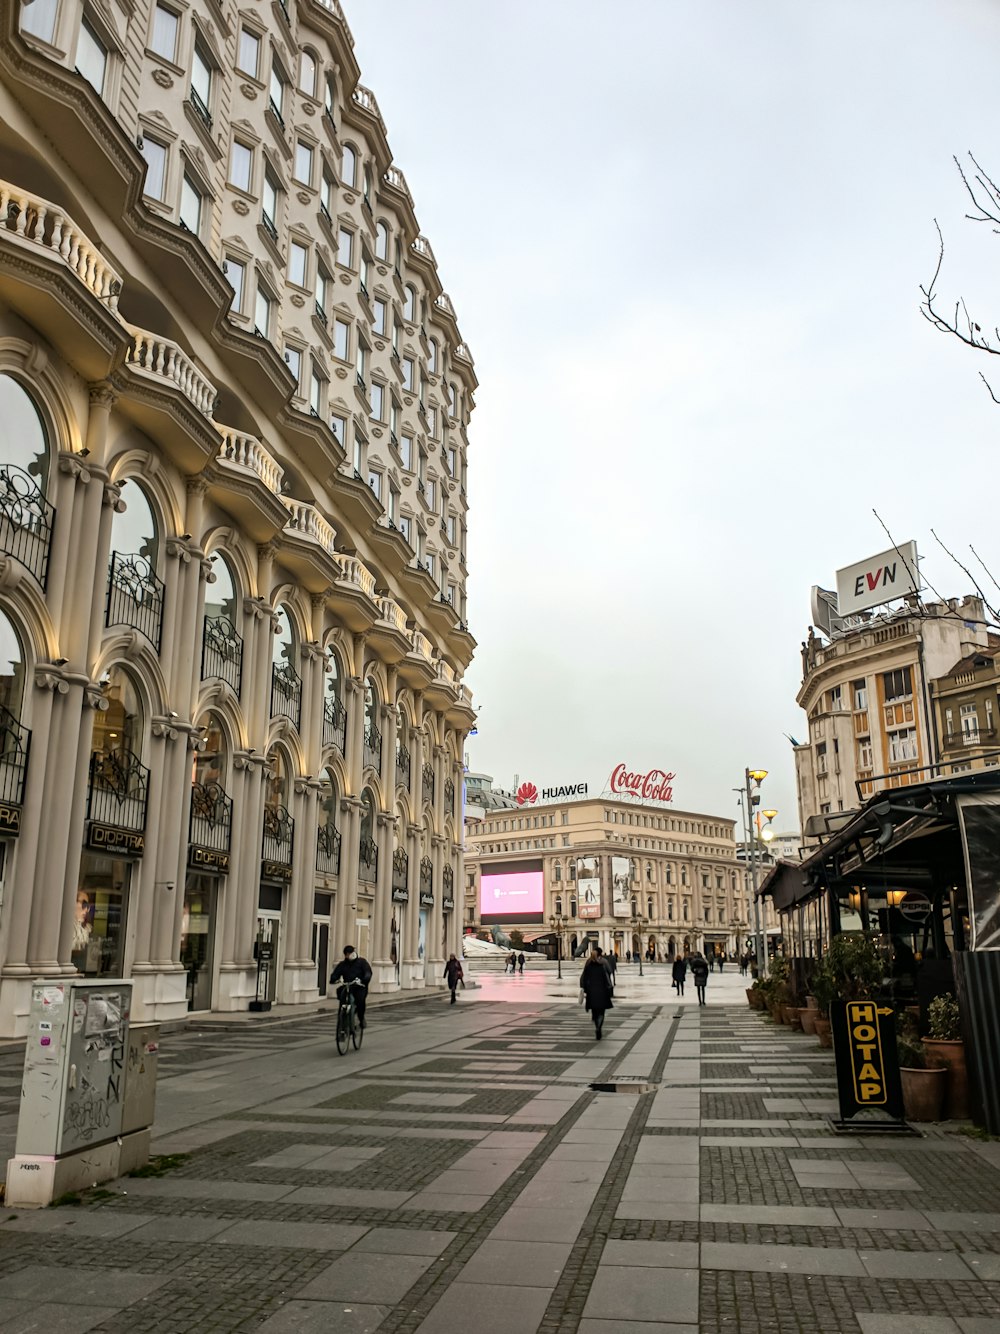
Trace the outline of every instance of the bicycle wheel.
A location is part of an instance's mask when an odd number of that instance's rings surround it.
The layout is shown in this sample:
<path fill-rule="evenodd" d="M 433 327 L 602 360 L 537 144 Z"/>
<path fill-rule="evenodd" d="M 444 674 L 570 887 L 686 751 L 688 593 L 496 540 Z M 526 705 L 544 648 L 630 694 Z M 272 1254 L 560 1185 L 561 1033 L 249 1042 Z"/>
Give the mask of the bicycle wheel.
<path fill-rule="evenodd" d="M 336 1043 L 339 1054 L 344 1055 L 348 1049 L 349 1039 L 349 1028 L 348 1007 L 342 1004 L 338 1011 L 336 1033 Z"/>
<path fill-rule="evenodd" d="M 360 1048 L 363 1040 L 364 1031 L 357 1014 L 357 1010 L 352 1010 L 352 1027 L 351 1034 L 354 1048 L 356 1050 Z"/>

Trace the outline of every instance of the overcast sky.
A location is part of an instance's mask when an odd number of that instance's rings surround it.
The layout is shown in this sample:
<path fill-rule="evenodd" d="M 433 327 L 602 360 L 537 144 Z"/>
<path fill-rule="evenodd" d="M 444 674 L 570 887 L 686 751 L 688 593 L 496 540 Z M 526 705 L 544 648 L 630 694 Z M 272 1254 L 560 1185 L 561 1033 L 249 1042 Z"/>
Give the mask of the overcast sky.
<path fill-rule="evenodd" d="M 889 545 L 871 510 L 875 505 L 898 541 L 917 539 L 925 574 L 948 597 L 972 588 L 932 540 L 931 526 L 966 559 L 972 541 L 1000 579 L 996 457 L 1000 418 L 976 372 L 993 370 L 1000 398 L 1000 362 L 965 350 L 920 318 L 918 288 L 934 271 L 938 217 L 948 246 L 940 290 L 970 298 L 985 327 L 1000 319 L 1000 237 L 963 219 L 966 201 L 951 156 L 971 151 L 1000 177 L 993 105 L 1000 45 L 998 0 L 420 0 L 344 0 L 365 82 L 377 93 L 397 163 L 405 172 L 481 378 L 469 453 L 469 622 L 480 646 L 467 678 L 481 712 L 469 762 L 506 787 L 517 773 L 541 785 L 587 781 L 599 794 L 614 764 L 676 771 L 675 806 L 731 816 L 745 765 L 771 771 L 764 792 L 782 830 L 798 826 L 790 735 L 805 738 L 796 698 L 812 583 L 833 587 L 834 571 Z"/>

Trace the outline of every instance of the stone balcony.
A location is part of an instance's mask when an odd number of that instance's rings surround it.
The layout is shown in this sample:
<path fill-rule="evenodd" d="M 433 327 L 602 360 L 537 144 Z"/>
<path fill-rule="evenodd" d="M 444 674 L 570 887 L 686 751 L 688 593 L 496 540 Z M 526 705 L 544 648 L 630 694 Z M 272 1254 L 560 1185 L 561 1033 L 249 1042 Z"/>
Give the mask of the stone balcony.
<path fill-rule="evenodd" d="M 211 498 L 236 519 L 255 542 L 267 542 L 287 525 L 288 515 L 281 494 L 284 471 L 261 441 L 255 436 L 214 422 L 218 445 L 215 462 L 206 469 Z"/>
<path fill-rule="evenodd" d="M 311 593 L 322 593 L 338 578 L 342 559 L 336 552 L 336 532 L 329 522 L 313 504 L 282 496 L 281 500 L 288 515 L 284 527 L 282 561 L 294 571 L 303 586 Z"/>
<path fill-rule="evenodd" d="M 382 608 L 375 592 L 375 577 L 358 556 L 340 553 L 335 557 L 336 573 L 333 584 L 328 591 L 328 602 L 335 613 L 348 628 L 357 631 L 370 631 L 382 618 Z"/>

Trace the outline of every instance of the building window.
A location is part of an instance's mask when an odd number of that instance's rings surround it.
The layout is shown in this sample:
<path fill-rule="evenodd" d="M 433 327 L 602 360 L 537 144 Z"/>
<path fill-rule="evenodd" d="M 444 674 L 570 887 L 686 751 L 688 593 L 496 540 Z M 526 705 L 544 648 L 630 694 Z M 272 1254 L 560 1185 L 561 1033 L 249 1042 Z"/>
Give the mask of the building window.
<path fill-rule="evenodd" d="M 271 332 L 272 302 L 258 281 L 255 306 L 255 332 L 264 338 L 268 338 Z"/>
<path fill-rule="evenodd" d="M 108 61 L 108 50 L 85 17 L 81 24 L 76 56 L 76 69 L 91 85 L 100 96 L 104 95 Z"/>
<path fill-rule="evenodd" d="M 867 684 L 865 678 L 852 682 L 853 706 L 856 711 L 867 710 Z"/>
<path fill-rule="evenodd" d="M 297 286 L 304 288 L 307 284 L 307 271 L 308 251 L 306 246 L 293 240 L 289 246 L 288 281 Z"/>
<path fill-rule="evenodd" d="M 169 62 L 175 62 L 179 19 L 176 13 L 162 5 L 157 4 L 154 10 L 153 27 L 149 49 Z"/>
<path fill-rule="evenodd" d="M 240 34 L 237 67 L 240 71 L 256 79 L 258 75 L 259 67 L 260 41 L 259 36 L 246 28 L 242 28 Z"/>
<path fill-rule="evenodd" d="M 314 367 L 311 374 L 310 391 L 310 408 L 313 414 L 317 416 L 322 416 L 322 404 L 323 386 L 324 382 L 322 378 Z"/>
<path fill-rule="evenodd" d="M 262 196 L 262 223 L 273 239 L 277 240 L 278 233 L 277 224 L 279 189 L 269 169 L 265 169 Z"/>
<path fill-rule="evenodd" d="M 843 707 L 842 694 L 842 687 L 838 685 L 830 689 L 828 696 L 828 709 L 832 712 L 840 711 Z"/>
<path fill-rule="evenodd" d="M 438 342 L 432 337 L 429 341 L 429 349 L 428 372 L 431 374 L 436 374 L 438 369 Z"/>
<path fill-rule="evenodd" d="M 412 518 L 408 515 L 401 515 L 399 521 L 399 529 L 401 534 L 410 546 L 413 547 L 412 536 Z"/>
<path fill-rule="evenodd" d="M 863 737 L 858 739 L 857 744 L 857 765 L 860 770 L 871 770 L 873 765 L 873 751 L 870 737 Z"/>
<path fill-rule="evenodd" d="M 822 774 L 827 774 L 827 751 L 826 742 L 816 745 L 816 765 L 817 773 Z"/>
<path fill-rule="evenodd" d="M 978 715 L 976 705 L 972 704 L 964 704 L 960 706 L 960 720 L 964 745 L 978 744 L 980 739 Z"/>
<path fill-rule="evenodd" d="M 331 221 L 331 207 L 333 184 L 325 171 L 321 174 L 320 203 L 321 209 L 327 220 Z"/>
<path fill-rule="evenodd" d="M 337 358 L 344 361 L 349 361 L 350 324 L 336 317 L 334 323 L 334 353 Z"/>
<path fill-rule="evenodd" d="M 330 419 L 330 425 L 332 433 L 339 444 L 346 450 L 346 433 L 347 423 L 346 419 L 338 415 L 332 415 Z"/>
<path fill-rule="evenodd" d="M 212 67 L 198 42 L 195 42 L 193 55 L 190 97 L 193 106 L 210 130 L 212 124 Z"/>
<path fill-rule="evenodd" d="M 297 141 L 295 150 L 294 169 L 294 180 L 311 187 L 312 182 L 314 153 L 312 146 L 301 141 Z"/>
<path fill-rule="evenodd" d="M 299 89 L 309 97 L 315 97 L 316 75 L 316 60 L 310 51 L 304 50 L 300 53 L 298 84 Z"/>
<path fill-rule="evenodd" d="M 251 188 L 253 157 L 253 150 L 248 146 L 234 139 L 232 146 L 229 173 L 229 183 L 244 192 L 249 193 Z"/>
<path fill-rule="evenodd" d="M 404 356 L 402 363 L 402 367 L 403 387 L 405 391 L 412 392 L 414 388 L 414 379 L 415 365 L 413 359 Z"/>
<path fill-rule="evenodd" d="M 244 299 L 246 267 L 243 262 L 227 257 L 225 262 L 226 270 L 226 278 L 233 290 L 233 297 L 229 313 L 242 313 Z"/>
<path fill-rule="evenodd" d="M 370 415 L 372 419 L 381 422 L 384 418 L 384 387 L 383 385 L 373 381 L 370 394 L 371 408 Z"/>
<path fill-rule="evenodd" d="M 377 225 L 376 231 L 375 250 L 375 257 L 380 260 L 388 261 L 389 239 L 390 234 L 388 225 L 384 221 L 380 221 Z"/>
<path fill-rule="evenodd" d="M 344 185 L 351 188 L 355 187 L 357 174 L 357 156 L 355 150 L 349 145 L 344 145 L 342 153 L 341 178 Z"/>
<path fill-rule="evenodd" d="M 351 268 L 353 263 L 353 251 L 354 233 L 345 228 L 340 228 L 338 236 L 338 242 L 337 263 L 346 268 Z"/>
<path fill-rule="evenodd" d="M 293 346 L 286 345 L 284 356 L 285 361 L 288 366 L 295 380 L 295 393 L 297 394 L 299 390 L 301 382 L 301 363 L 302 355 L 301 350 Z"/>
<path fill-rule="evenodd" d="M 144 133 L 143 138 L 142 154 L 148 164 L 143 189 L 144 194 L 152 198 L 162 201 L 165 194 L 168 151 L 165 146 Z"/>
<path fill-rule="evenodd" d="M 374 495 L 380 500 L 382 495 L 382 474 L 377 471 L 370 471 L 368 477 L 368 484 Z"/>
<path fill-rule="evenodd" d="M 316 278 L 315 307 L 316 313 L 323 325 L 327 326 L 327 315 L 326 310 L 330 280 L 322 266 L 318 264 Z"/>
<path fill-rule="evenodd" d="M 32 4 L 20 7 L 20 29 L 22 33 L 34 35 L 44 41 L 52 43 L 53 39 L 58 8 L 58 0 L 33 0 Z"/>
<path fill-rule="evenodd" d="M 269 86 L 269 106 L 280 122 L 284 124 L 283 118 L 285 91 L 285 81 L 277 62 L 272 62 Z"/>
<path fill-rule="evenodd" d="M 917 734 L 915 728 L 905 728 L 888 732 L 889 756 L 890 763 L 903 763 L 917 760 Z"/>
<path fill-rule="evenodd" d="M 883 673 L 884 697 L 886 702 L 908 698 L 912 696 L 912 690 L 911 667 L 905 667 Z"/>
<path fill-rule="evenodd" d="M 416 293 L 413 285 L 407 285 L 405 289 L 405 295 L 403 311 L 403 317 L 406 322 L 410 323 L 414 323 L 416 318 Z"/>
<path fill-rule="evenodd" d="M 196 236 L 200 234 L 202 211 L 202 196 L 186 172 L 182 180 L 179 216 L 181 224 Z"/>
<path fill-rule="evenodd" d="M 379 298 L 374 301 L 374 331 L 377 335 L 386 336 L 387 303 Z"/>

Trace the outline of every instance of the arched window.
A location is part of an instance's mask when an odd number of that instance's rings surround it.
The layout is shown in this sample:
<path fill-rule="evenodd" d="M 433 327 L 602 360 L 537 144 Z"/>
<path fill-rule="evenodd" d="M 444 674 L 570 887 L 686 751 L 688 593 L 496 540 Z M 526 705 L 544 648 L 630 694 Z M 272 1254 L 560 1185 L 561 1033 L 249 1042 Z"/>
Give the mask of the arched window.
<path fill-rule="evenodd" d="M 239 632 L 235 581 L 230 567 L 224 556 L 217 552 L 212 558 L 212 570 L 214 581 L 206 585 L 202 661 L 202 679 L 218 677 L 229 684 L 238 696 L 241 689 L 243 641 Z"/>
<path fill-rule="evenodd" d="M 336 777 L 333 771 L 328 768 L 323 771 L 321 778 L 322 787 L 319 799 L 316 870 L 331 875 L 338 875 L 340 870 L 341 838 L 336 819 L 339 800 L 339 795 Z"/>
<path fill-rule="evenodd" d="M 405 289 L 405 294 L 403 314 L 406 321 L 410 323 L 414 323 L 416 319 L 416 292 L 414 287 L 408 284 Z"/>
<path fill-rule="evenodd" d="M 141 700 L 131 676 L 117 665 L 109 669 L 103 688 L 103 695 L 108 704 L 108 709 L 95 711 L 94 734 L 94 751 L 103 755 L 125 756 L 131 754 L 140 758 L 143 747 L 144 723 Z"/>
<path fill-rule="evenodd" d="M 411 758 L 409 728 L 406 714 L 403 709 L 397 709 L 396 767 L 396 782 L 409 790 L 411 780 Z"/>
<path fill-rule="evenodd" d="M 557 915 L 562 916 L 563 911 L 562 900 L 561 898 L 556 898 L 554 905 L 554 911 Z"/>
<path fill-rule="evenodd" d="M 359 837 L 359 880 L 374 883 L 377 879 L 377 845 L 374 838 L 376 806 L 375 798 L 371 789 L 366 787 L 361 793 L 361 813 Z"/>
<path fill-rule="evenodd" d="M 647 919 L 652 921 L 654 917 L 654 901 L 652 897 L 648 897 L 647 900 Z"/>
<path fill-rule="evenodd" d="M 32 399 L 20 383 L 8 374 L 0 374 L 0 418 L 5 424 L 1 463 L 4 471 L 11 467 L 18 469 L 30 477 L 39 491 L 44 495 L 48 486 L 50 459 L 48 439 L 39 414 Z"/>
<path fill-rule="evenodd" d="M 298 672 L 298 645 L 294 621 L 283 604 L 275 614 L 276 626 L 273 645 L 272 662 L 271 717 L 285 716 L 297 727 L 300 719 L 301 699 L 301 679 Z"/>
<path fill-rule="evenodd" d="M 50 467 L 50 451 L 47 435 L 35 404 L 24 388 L 11 376 L 0 373 L 0 421 L 4 423 L 3 443 L 0 449 L 0 550 L 13 557 L 26 567 L 44 587 L 47 575 L 48 560 L 55 510 L 46 497 Z"/>
<path fill-rule="evenodd" d="M 431 374 L 436 374 L 438 370 L 438 358 L 439 352 L 437 340 L 432 337 L 429 341 L 429 348 L 428 371 Z"/>
<path fill-rule="evenodd" d="M 364 765 L 379 770 L 381 757 L 381 733 L 379 725 L 380 702 L 377 686 L 371 678 L 367 678 L 365 683 L 364 712 Z"/>
<path fill-rule="evenodd" d="M 5 613 L 0 610 L 0 706 L 4 709 L 15 719 L 20 719 L 23 697 L 25 674 L 24 655 L 19 636 Z"/>
<path fill-rule="evenodd" d="M 229 767 L 229 744 L 219 715 L 209 710 L 198 719 L 198 726 L 201 732 L 201 749 L 194 752 L 192 759 L 192 777 L 194 782 L 204 784 L 220 784 L 224 787 L 228 781 Z"/>
<path fill-rule="evenodd" d="M 304 49 L 300 54 L 298 85 L 299 89 L 310 98 L 315 96 L 317 66 L 316 59 L 312 52 Z"/>
<path fill-rule="evenodd" d="M 576 877 L 576 866 L 575 862 L 571 861 L 568 864 L 568 880 L 575 883 Z"/>
<path fill-rule="evenodd" d="M 646 862 L 646 878 L 648 882 L 652 882 L 654 879 L 654 869 L 651 862 Z"/>
<path fill-rule="evenodd" d="M 344 144 L 342 152 L 341 175 L 343 185 L 352 188 L 356 186 L 357 172 L 357 155 L 352 145 Z"/>
<path fill-rule="evenodd" d="M 290 773 L 287 760 L 281 747 L 274 747 L 268 754 L 269 769 L 266 776 L 265 803 L 264 809 L 262 855 L 266 873 L 266 863 L 272 863 L 276 867 L 291 867 L 294 837 L 294 821 L 288 812 L 287 805 L 290 795 Z"/>
<path fill-rule="evenodd" d="M 106 626 L 126 625 L 136 629 L 159 650 L 165 586 L 157 573 L 159 550 L 159 531 L 152 507 L 142 487 L 130 478 L 121 483 L 121 498 L 125 509 L 114 514 L 111 533 L 111 549 L 105 619 Z"/>
<path fill-rule="evenodd" d="M 375 255 L 377 259 L 387 261 L 389 256 L 390 231 L 388 226 L 384 221 L 380 220 L 376 225 Z"/>
<path fill-rule="evenodd" d="M 554 865 L 554 880 L 559 883 L 562 879 L 562 865 L 560 861 L 556 861 Z"/>
<path fill-rule="evenodd" d="M 370 168 L 365 166 L 363 176 L 363 198 L 369 209 L 373 208 L 373 197 L 372 174 Z"/>
<path fill-rule="evenodd" d="M 189 838 L 192 847 L 224 853 L 230 852 L 232 813 L 232 801 L 226 790 L 229 771 L 229 747 L 226 732 L 218 715 L 208 710 L 197 720 L 200 733 L 200 749 L 194 752 L 192 759 L 192 787 Z"/>
<path fill-rule="evenodd" d="M 572 919 L 577 917 L 577 901 L 575 897 L 571 897 L 569 901 L 569 915 Z"/>
<path fill-rule="evenodd" d="M 638 867 L 635 859 L 630 859 L 629 864 L 629 875 L 631 881 L 636 881 L 638 878 Z"/>
<path fill-rule="evenodd" d="M 334 745 L 343 756 L 346 750 L 346 708 L 343 698 L 343 670 L 337 654 L 331 649 L 327 661 L 326 694 L 324 706 L 323 745 Z"/>
<path fill-rule="evenodd" d="M 668 920 L 673 920 L 674 914 L 674 904 L 672 899 L 668 899 L 667 904 L 667 916 Z"/>

